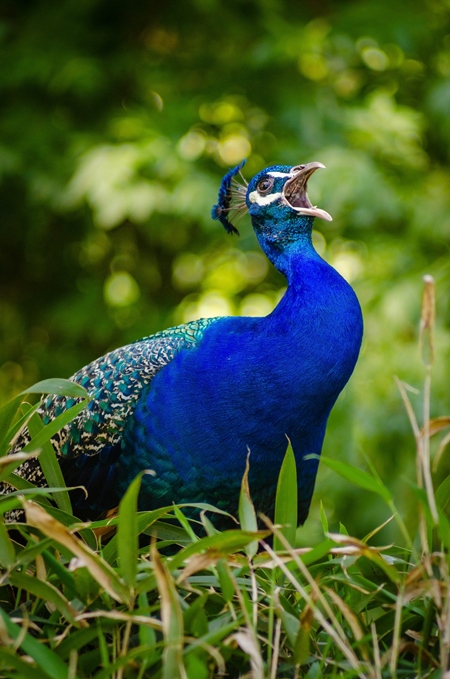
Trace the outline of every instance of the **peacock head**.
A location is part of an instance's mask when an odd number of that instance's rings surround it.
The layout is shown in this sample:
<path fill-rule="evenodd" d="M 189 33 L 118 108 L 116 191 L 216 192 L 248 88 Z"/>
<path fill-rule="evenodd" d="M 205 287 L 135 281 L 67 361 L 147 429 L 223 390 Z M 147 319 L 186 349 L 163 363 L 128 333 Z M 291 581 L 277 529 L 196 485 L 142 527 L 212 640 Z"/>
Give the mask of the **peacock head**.
<path fill-rule="evenodd" d="M 213 207 L 212 217 L 221 221 L 229 233 L 239 233 L 230 220 L 245 212 L 249 212 L 255 232 L 263 248 L 270 257 L 274 250 L 283 250 L 292 243 L 310 239 L 314 217 L 331 221 L 332 217 L 324 210 L 312 205 L 308 197 L 307 190 L 308 180 L 317 169 L 326 167 L 318 161 L 295 166 L 284 166 L 276 165 L 268 167 L 260 172 L 244 185 L 235 180 L 245 161 L 227 173 L 220 187 L 218 203 Z"/>

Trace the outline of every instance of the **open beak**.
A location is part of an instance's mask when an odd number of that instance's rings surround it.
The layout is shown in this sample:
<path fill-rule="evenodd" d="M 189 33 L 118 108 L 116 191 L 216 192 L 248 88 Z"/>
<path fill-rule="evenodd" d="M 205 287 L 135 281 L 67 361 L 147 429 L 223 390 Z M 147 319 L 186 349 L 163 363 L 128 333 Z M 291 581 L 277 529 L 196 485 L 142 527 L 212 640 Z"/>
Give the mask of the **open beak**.
<path fill-rule="evenodd" d="M 310 177 L 317 169 L 326 167 L 320 162 L 312 162 L 307 164 L 293 167 L 291 171 L 292 177 L 286 181 L 283 191 L 283 197 L 292 209 L 303 215 L 307 215 L 324 219 L 328 221 L 332 221 L 331 215 L 324 210 L 312 205 L 308 197 L 307 190 L 307 184 Z"/>

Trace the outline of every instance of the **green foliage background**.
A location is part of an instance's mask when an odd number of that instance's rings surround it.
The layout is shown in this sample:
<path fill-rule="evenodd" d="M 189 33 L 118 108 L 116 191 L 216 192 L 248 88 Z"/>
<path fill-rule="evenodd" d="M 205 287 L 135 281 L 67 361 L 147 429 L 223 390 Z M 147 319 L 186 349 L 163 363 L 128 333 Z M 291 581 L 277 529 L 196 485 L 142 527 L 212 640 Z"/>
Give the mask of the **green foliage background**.
<path fill-rule="evenodd" d="M 366 331 L 361 359 L 354 375 L 332 415 L 325 444 L 325 454 L 363 466 L 369 456 L 411 523 L 418 518 L 407 513 L 411 496 L 406 479 L 414 476 L 414 443 L 394 380 L 395 374 L 419 387 L 424 373 L 417 344 L 422 275 L 429 272 L 436 278 L 438 295 L 437 357 L 432 415 L 448 414 L 449 355 L 450 125 L 450 2 L 443 0 L 413 0 L 406 4 L 384 0 L 311 2 L 266 0 L 174 0 L 169 2 L 98 0 L 5 2 L 0 27 L 0 401 L 44 377 L 68 376 L 82 365 L 110 349 L 173 324 L 209 314 L 266 314 L 282 293 L 285 280 L 264 261 L 247 219 L 240 223 L 241 240 L 228 237 L 209 216 L 223 172 L 247 156 L 247 177 L 270 163 L 294 164 L 320 159 L 328 169 L 313 176 L 310 198 L 333 215 L 333 223 L 316 223 L 316 248 L 355 286 L 364 311 Z M 320 533 L 319 500 L 323 500 L 332 529 L 340 519 L 353 535 L 362 535 L 387 518 L 386 507 L 321 467 L 313 508 L 302 537 L 310 541 Z M 442 460 L 437 478 L 448 476 L 450 462 Z M 380 535 L 381 541 L 393 538 L 388 527 Z"/>

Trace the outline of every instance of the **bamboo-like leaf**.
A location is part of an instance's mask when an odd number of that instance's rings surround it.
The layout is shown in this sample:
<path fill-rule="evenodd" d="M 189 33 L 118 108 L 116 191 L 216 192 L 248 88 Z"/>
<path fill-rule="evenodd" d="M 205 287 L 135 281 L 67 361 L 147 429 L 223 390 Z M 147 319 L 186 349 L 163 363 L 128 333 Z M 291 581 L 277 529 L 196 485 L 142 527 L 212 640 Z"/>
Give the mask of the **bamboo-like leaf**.
<path fill-rule="evenodd" d="M 51 378 L 39 382 L 33 385 L 22 392 L 21 395 L 32 394 L 55 394 L 55 395 L 86 399 L 88 394 L 85 388 L 79 384 L 67 379 L 61 378 Z"/>
<path fill-rule="evenodd" d="M 328 533 L 329 529 L 328 519 L 327 518 L 323 504 L 322 499 L 320 502 L 320 516 L 322 528 L 324 534 Z"/>
<path fill-rule="evenodd" d="M 321 462 L 331 469 L 340 476 L 357 486 L 364 489 L 375 493 L 383 498 L 387 503 L 391 502 L 392 498 L 390 491 L 380 480 L 367 472 L 357 468 L 343 461 L 333 459 L 322 455 Z"/>
<path fill-rule="evenodd" d="M 235 593 L 235 589 L 224 560 L 221 559 L 217 561 L 216 566 L 218 576 L 223 598 L 224 598 L 227 603 L 231 602 L 233 598 Z"/>
<path fill-rule="evenodd" d="M 19 453 L 13 454 L 6 456 L 0 457 L 0 482 L 8 479 L 11 473 L 21 465 L 25 461 L 34 457 L 37 457 L 38 453 L 34 452 L 28 453 L 23 452 Z"/>
<path fill-rule="evenodd" d="M 280 470 L 277 487 L 275 505 L 275 523 L 282 526 L 281 531 L 291 545 L 295 545 L 295 540 L 298 517 L 298 498 L 297 471 L 295 458 L 290 441 L 289 441 L 285 456 Z M 274 546 L 275 552 L 283 548 L 276 536 L 274 538 Z"/>
<path fill-rule="evenodd" d="M 20 507 L 21 500 L 18 496 L 13 497 L 9 494 L 4 496 L 0 496 L 0 515 L 2 516 L 8 512 L 12 511 Z"/>
<path fill-rule="evenodd" d="M 131 589 L 134 588 L 136 579 L 138 558 L 138 538 L 139 532 L 138 527 L 137 506 L 142 477 L 145 471 L 141 471 L 129 486 L 119 505 L 117 540 L 120 572 L 124 581 Z"/>
<path fill-rule="evenodd" d="M 7 479 L 8 483 L 19 491 L 30 490 L 30 491 L 39 490 L 35 485 L 18 475 L 13 472 L 9 474 Z M 40 489 L 46 494 L 48 493 L 48 489 Z"/>
<path fill-rule="evenodd" d="M 112 620 L 104 619 L 101 622 L 97 619 L 95 624 L 75 630 L 69 635 L 57 646 L 58 654 L 63 660 L 67 660 L 72 650 L 79 650 L 84 646 L 95 640 L 98 644 L 100 640 L 100 633 L 102 626 L 108 630 L 116 623 Z"/>
<path fill-rule="evenodd" d="M 269 531 L 260 531 L 257 533 L 235 530 L 229 530 L 215 535 L 206 537 L 201 539 L 195 543 L 190 545 L 173 557 L 168 564 L 171 571 L 175 570 L 181 566 L 183 562 L 194 555 L 210 549 L 215 551 L 218 556 L 232 553 L 242 550 L 251 542 L 266 537 L 270 534 Z"/>
<path fill-rule="evenodd" d="M 26 423 L 28 418 L 40 407 L 40 402 L 34 405 L 31 412 L 25 412 L 15 423 L 14 420 L 18 410 L 24 398 L 28 394 L 53 394 L 62 395 L 84 399 L 86 403 L 89 398 L 87 392 L 84 387 L 69 380 L 56 378 L 42 381 L 30 387 L 16 396 L 0 408 L 0 458 L 8 452 L 11 442 Z"/>
<path fill-rule="evenodd" d="M 307 604 L 302 612 L 300 619 L 300 627 L 295 642 L 293 651 L 294 653 L 294 660 L 297 665 L 304 665 L 310 656 L 311 638 L 311 630 L 314 617 L 314 608 L 309 604 Z"/>
<path fill-rule="evenodd" d="M 445 549 L 446 554 L 447 562 L 450 566 L 450 521 L 442 510 L 438 509 L 439 522 L 438 523 L 438 531 L 439 537 Z"/>
<path fill-rule="evenodd" d="M 74 574 L 72 573 L 57 559 L 53 555 L 47 548 L 42 553 L 43 558 L 48 569 L 53 572 L 58 579 L 60 584 L 64 586 L 68 596 L 71 599 L 77 598 L 77 592 Z M 47 538 L 40 541 L 36 547 L 38 547 L 42 542 L 46 543 L 49 538 Z M 33 548 L 30 548 L 30 553 Z M 51 540 L 49 544 L 52 544 Z"/>
<path fill-rule="evenodd" d="M 13 543 L 11 540 L 2 516 L 0 516 L 0 565 L 5 568 L 9 568 L 15 563 L 16 559 L 16 555 Z"/>
<path fill-rule="evenodd" d="M 299 617 L 287 610 L 281 604 L 279 594 L 275 591 L 274 599 L 276 612 L 281 621 L 284 631 L 288 637 L 291 648 L 294 649 L 300 628 L 300 622 Z"/>
<path fill-rule="evenodd" d="M 32 577 L 24 573 L 14 572 L 8 578 L 9 583 L 14 587 L 20 588 L 45 601 L 52 603 L 68 621 L 78 627 L 79 623 L 75 619 L 77 612 L 59 590 L 55 586 L 36 577 Z"/>
<path fill-rule="evenodd" d="M 162 679 L 187 679 L 186 672 L 183 661 L 183 642 L 184 638 L 183 615 L 176 588 L 171 576 L 161 559 L 154 544 L 152 546 L 151 555 L 161 601 L 161 615 L 165 644 L 163 655 Z"/>
<path fill-rule="evenodd" d="M 362 541 L 344 534 L 332 534 L 328 536 L 336 543 L 344 546 L 344 550 L 342 547 L 333 548 L 333 554 L 344 553 L 352 554 L 356 556 L 363 556 L 372 561 L 383 571 L 394 584 L 399 584 L 401 577 L 397 570 L 380 554 L 379 549 L 370 547 Z"/>
<path fill-rule="evenodd" d="M 41 430 L 22 450 L 26 452 L 30 452 L 42 448 L 43 444 L 50 440 L 56 433 L 72 420 L 86 407 L 88 400 L 86 399 L 64 411 L 59 415 L 44 426 Z"/>
<path fill-rule="evenodd" d="M 195 533 L 188 519 L 181 510 L 180 506 L 174 505 L 173 508 L 173 512 L 180 525 L 185 532 L 189 537 L 190 541 L 195 542 L 199 539 Z"/>
<path fill-rule="evenodd" d="M 32 501 L 24 501 L 23 504 L 28 522 L 65 547 L 80 560 L 80 565 L 87 567 L 93 577 L 108 593 L 114 599 L 122 603 L 130 604 L 130 597 L 128 589 L 122 583 L 113 569 L 100 557 L 83 542 L 75 537 L 63 524 L 55 519 L 41 507 Z"/>
<path fill-rule="evenodd" d="M 160 517 L 172 512 L 173 506 L 169 506 L 147 512 L 138 512 L 137 517 L 137 527 L 138 535 L 142 533 L 155 523 Z M 103 549 L 103 558 L 108 564 L 112 565 L 116 560 L 118 553 L 118 534 L 112 537 Z M 99 527 L 106 525 L 112 527 L 118 525 L 118 517 L 107 520 L 95 522 L 91 526 L 95 530 Z"/>
<path fill-rule="evenodd" d="M 0 455 L 2 456 L 7 452 L 9 445 L 9 441 L 8 432 L 14 419 L 18 409 L 24 397 L 20 394 L 4 404 L 0 409 Z"/>
<path fill-rule="evenodd" d="M 61 679 L 67 677 L 67 668 L 65 664 L 57 654 L 27 632 L 24 633 L 21 627 L 10 620 L 8 615 L 0 607 L 0 615 L 9 636 L 14 640 L 19 641 L 20 645 L 24 652 L 32 658 L 37 664 L 39 672 L 39 677 L 51 677 L 51 679 Z"/>
<path fill-rule="evenodd" d="M 156 658 L 155 648 L 156 644 L 156 634 L 154 628 L 148 625 L 139 625 L 139 637 L 140 645 L 152 648 L 153 652 L 148 651 L 145 655 L 145 661 L 148 663 L 154 661 Z M 139 606 L 141 613 L 149 611 L 149 606 L 146 593 L 139 593 L 138 600 Z"/>
<path fill-rule="evenodd" d="M 250 467 L 249 462 L 250 451 L 247 455 L 246 466 L 242 481 L 239 499 L 239 507 L 238 511 L 240 524 L 243 530 L 257 532 L 257 522 L 256 515 L 253 503 L 251 499 L 248 477 Z M 248 544 L 245 548 L 245 550 L 249 558 L 253 558 L 257 552 L 258 548 L 258 542 L 256 541 Z"/>
<path fill-rule="evenodd" d="M 0 448 L 0 456 L 3 457 L 10 449 L 11 445 L 15 443 L 22 431 L 26 426 L 30 417 L 40 408 L 40 403 L 37 403 L 33 406 L 23 401 L 20 407 L 20 416 L 15 419 L 12 425 L 7 432 L 4 440 Z"/>
<path fill-rule="evenodd" d="M 442 482 L 438 487 L 435 492 L 436 505 L 439 509 L 443 510 L 446 506 L 450 499 L 450 474 Z"/>
<path fill-rule="evenodd" d="M 23 660 L 13 648 L 0 648 L 0 666 L 3 668 L 13 668 L 14 673 L 13 677 L 20 677 L 20 679 L 45 679 L 49 679 L 50 677 L 42 666 L 38 668 L 33 664 L 28 661 Z"/>
<path fill-rule="evenodd" d="M 39 457 L 39 462 L 45 477 L 48 487 L 65 487 L 65 482 L 53 445 L 49 439 L 41 444 L 41 453 Z M 34 413 L 28 422 L 28 428 L 31 438 L 31 445 L 35 442 L 36 438 L 45 427 L 38 413 Z M 68 514 L 72 514 L 72 505 L 67 491 L 53 493 L 53 498 L 60 509 Z"/>

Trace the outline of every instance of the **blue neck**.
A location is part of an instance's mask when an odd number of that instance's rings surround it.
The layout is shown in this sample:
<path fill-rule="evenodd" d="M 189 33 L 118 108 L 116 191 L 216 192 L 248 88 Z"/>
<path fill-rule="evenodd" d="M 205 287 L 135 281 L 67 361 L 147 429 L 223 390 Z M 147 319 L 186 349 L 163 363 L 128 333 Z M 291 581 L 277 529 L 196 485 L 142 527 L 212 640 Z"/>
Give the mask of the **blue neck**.
<path fill-rule="evenodd" d="M 284 274 L 290 283 L 295 262 L 299 257 L 302 259 L 319 258 L 312 245 L 312 235 L 313 217 L 298 215 L 290 211 L 288 219 L 283 215 L 282 229 L 280 225 L 280 220 L 275 210 L 275 214 L 271 215 L 266 213 L 263 221 L 258 214 L 251 215 L 253 227 L 263 250 L 269 259 L 280 272 Z"/>

